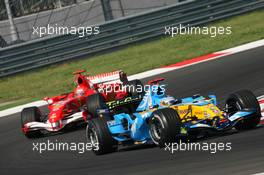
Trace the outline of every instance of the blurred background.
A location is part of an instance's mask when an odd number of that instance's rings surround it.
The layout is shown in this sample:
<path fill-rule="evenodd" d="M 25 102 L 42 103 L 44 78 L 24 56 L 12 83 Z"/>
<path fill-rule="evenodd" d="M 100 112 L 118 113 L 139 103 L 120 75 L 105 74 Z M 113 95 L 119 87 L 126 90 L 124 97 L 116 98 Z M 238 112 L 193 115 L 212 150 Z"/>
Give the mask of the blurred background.
<path fill-rule="evenodd" d="M 183 1 L 184 0 L 0 0 L 0 47 L 4 47 L 8 45 L 24 42 L 31 40 L 38 39 L 37 35 L 32 36 L 33 30 L 33 26 L 44 27 L 48 25 L 48 24 L 68 27 L 75 26 L 89 26 L 98 24 L 130 15 L 151 10 L 157 8 L 166 6 Z"/>

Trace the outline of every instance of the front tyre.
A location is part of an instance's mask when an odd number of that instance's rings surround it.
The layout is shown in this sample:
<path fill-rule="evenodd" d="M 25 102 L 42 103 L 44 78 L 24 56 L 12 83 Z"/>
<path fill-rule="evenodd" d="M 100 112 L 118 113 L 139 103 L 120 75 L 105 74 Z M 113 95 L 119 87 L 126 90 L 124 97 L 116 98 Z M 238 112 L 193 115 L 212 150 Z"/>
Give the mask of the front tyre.
<path fill-rule="evenodd" d="M 93 152 L 97 155 L 100 155 L 109 153 L 117 151 L 117 141 L 113 139 L 108 128 L 107 121 L 107 116 L 103 117 L 94 118 L 88 122 L 88 124 L 86 130 L 86 134 L 87 142 L 91 144 Z"/>
<path fill-rule="evenodd" d="M 180 133 L 181 125 L 180 117 L 176 111 L 170 108 L 162 108 L 164 109 L 159 109 L 153 112 L 149 122 L 149 130 L 150 136 L 153 142 L 160 147 L 164 147 L 165 145 L 166 144 L 171 143 L 177 141 L 177 137 Z"/>
<path fill-rule="evenodd" d="M 232 115 L 238 111 L 246 109 L 255 109 L 256 111 L 257 112 L 253 114 L 247 118 L 238 122 L 235 126 L 236 129 L 239 130 L 253 129 L 254 128 L 259 124 L 261 116 L 261 111 L 259 103 L 256 97 L 251 91 L 247 90 L 241 90 L 230 95 L 226 102 L 226 104 L 227 112 Z"/>
<path fill-rule="evenodd" d="M 40 122 L 41 120 L 41 113 L 39 109 L 40 108 L 34 107 L 27 107 L 29 108 L 24 108 L 21 113 L 21 125 L 23 132 L 24 130 L 24 135 L 29 138 L 36 138 L 41 136 L 42 134 L 40 130 L 26 131 L 25 128 L 25 124 L 32 122 Z"/>

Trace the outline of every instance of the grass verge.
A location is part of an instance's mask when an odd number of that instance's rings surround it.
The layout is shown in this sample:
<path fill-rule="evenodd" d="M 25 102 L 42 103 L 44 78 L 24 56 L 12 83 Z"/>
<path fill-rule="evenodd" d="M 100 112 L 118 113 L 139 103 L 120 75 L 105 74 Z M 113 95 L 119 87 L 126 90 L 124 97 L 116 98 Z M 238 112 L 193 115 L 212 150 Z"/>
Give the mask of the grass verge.
<path fill-rule="evenodd" d="M 12 101 L 19 101 L 5 105 L 1 105 L 0 110 L 17 105 L 18 105 L 48 96 L 57 95 L 65 92 L 72 91 L 73 85 L 73 79 L 72 72 L 79 69 L 86 69 L 88 73 L 94 74 L 121 69 L 130 74 L 134 74 L 140 72 L 167 65 L 188 59 L 221 50 L 264 38 L 264 25 L 263 21 L 264 17 L 264 10 L 262 10 L 243 15 L 220 21 L 210 24 L 210 26 L 215 26 L 232 27 L 232 35 L 218 35 L 217 37 L 213 38 L 208 35 L 182 35 L 172 38 L 165 37 L 159 40 L 141 44 L 136 44 L 118 51 L 112 53 L 94 57 L 88 59 L 84 59 L 51 66 L 27 72 L 10 77 L 0 79 L 0 103 Z"/>

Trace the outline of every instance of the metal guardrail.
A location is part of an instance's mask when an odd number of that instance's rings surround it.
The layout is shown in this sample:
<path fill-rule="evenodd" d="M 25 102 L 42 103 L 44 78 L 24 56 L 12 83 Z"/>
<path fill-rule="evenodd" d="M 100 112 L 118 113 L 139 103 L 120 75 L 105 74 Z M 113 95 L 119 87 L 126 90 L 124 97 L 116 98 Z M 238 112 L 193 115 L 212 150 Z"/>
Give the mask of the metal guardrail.
<path fill-rule="evenodd" d="M 42 39 L 2 49 L 0 49 L 0 77 L 2 77 L 24 71 L 64 61 L 97 53 L 136 42 L 164 35 L 165 30 L 164 29 L 165 26 L 176 26 L 180 24 L 193 26 L 205 24 L 210 22 L 240 14 L 259 9 L 264 8 L 264 0 L 196 0 L 162 8 L 146 13 L 136 15 L 129 17 L 116 20 L 100 25 L 100 35 L 92 35 L 81 38 L 75 35 L 64 35 Z"/>

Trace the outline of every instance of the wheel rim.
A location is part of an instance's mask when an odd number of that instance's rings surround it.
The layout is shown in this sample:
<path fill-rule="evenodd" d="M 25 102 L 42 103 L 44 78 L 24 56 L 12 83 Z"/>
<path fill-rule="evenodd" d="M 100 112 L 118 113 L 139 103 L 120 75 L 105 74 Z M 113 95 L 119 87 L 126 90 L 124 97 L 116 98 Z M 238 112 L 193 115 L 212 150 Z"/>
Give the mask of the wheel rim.
<path fill-rule="evenodd" d="M 152 122 L 150 128 L 151 136 L 154 140 L 155 141 L 157 142 L 158 141 L 161 139 L 162 130 L 163 126 L 162 123 L 159 118 L 155 117 L 153 117 Z"/>
<path fill-rule="evenodd" d="M 95 130 L 95 128 L 87 126 L 87 136 L 86 136 L 89 143 L 91 143 L 94 148 L 96 146 L 94 145 L 99 145 L 99 143 L 97 133 Z"/>
<path fill-rule="evenodd" d="M 228 108 L 228 113 L 233 114 L 240 110 L 242 110 L 242 108 L 238 101 L 232 100 L 233 101 L 229 101 L 226 105 L 227 110 Z"/>

